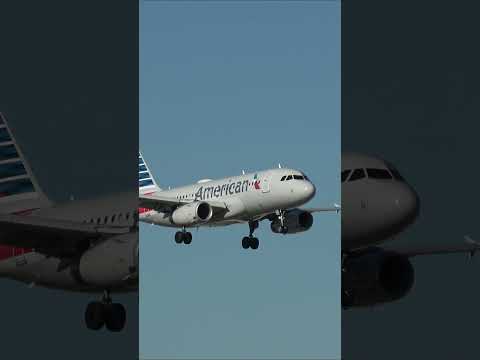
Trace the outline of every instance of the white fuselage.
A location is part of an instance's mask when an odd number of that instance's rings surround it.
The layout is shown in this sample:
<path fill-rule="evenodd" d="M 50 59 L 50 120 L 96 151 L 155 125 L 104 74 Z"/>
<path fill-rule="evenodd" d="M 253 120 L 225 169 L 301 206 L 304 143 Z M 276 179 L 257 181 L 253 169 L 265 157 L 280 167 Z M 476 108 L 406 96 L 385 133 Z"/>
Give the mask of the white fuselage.
<path fill-rule="evenodd" d="M 0 277 L 5 277 L 31 284 L 54 288 L 76 291 L 86 291 L 90 292 L 103 291 L 109 284 L 81 284 L 72 274 L 70 266 L 58 272 L 58 266 L 61 260 L 55 257 L 48 257 L 32 249 L 17 248 L 10 246 L 0 246 Z M 34 210 L 26 216 L 36 216 L 46 219 L 67 220 L 80 223 L 93 223 L 100 228 L 104 225 L 112 225 L 134 227 L 138 195 L 134 193 L 129 193 L 89 200 L 82 200 L 56 205 L 51 207 Z M 113 251 L 104 251 L 104 261 L 110 261 L 113 268 L 116 263 L 138 263 L 135 252 L 138 247 L 138 229 L 128 233 L 113 236 L 108 239 L 116 244 L 122 244 L 122 246 L 112 247 Z M 114 292 L 135 291 L 138 287 L 138 282 L 127 277 L 127 273 L 119 272 L 112 281 L 111 287 Z M 112 274 L 105 274 L 104 278 L 108 278 Z M 101 273 L 97 276 L 102 277 Z"/>
<path fill-rule="evenodd" d="M 225 205 L 228 210 L 220 217 L 215 217 L 210 221 L 201 224 L 197 224 L 193 226 L 219 226 L 257 220 L 277 210 L 289 209 L 302 205 L 310 200 L 315 195 L 315 187 L 300 171 L 280 168 L 253 173 L 216 180 L 204 180 L 195 184 L 158 192 L 163 197 L 175 199 L 181 202 L 194 202 L 199 201 Z M 179 227 L 172 221 L 171 214 L 148 209 L 140 209 L 140 221 L 164 226 Z M 293 177 L 286 181 L 287 176 Z M 285 179 L 281 181 L 283 176 Z"/>

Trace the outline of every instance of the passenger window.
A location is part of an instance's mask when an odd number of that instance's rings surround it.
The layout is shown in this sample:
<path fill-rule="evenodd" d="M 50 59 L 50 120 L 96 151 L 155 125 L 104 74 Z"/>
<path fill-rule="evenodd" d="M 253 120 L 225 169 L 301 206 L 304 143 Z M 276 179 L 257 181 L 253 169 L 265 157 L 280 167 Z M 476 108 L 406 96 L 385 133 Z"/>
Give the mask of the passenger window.
<path fill-rule="evenodd" d="M 366 170 L 369 178 L 378 179 L 392 179 L 392 177 L 388 170 L 384 169 L 367 168 Z"/>
<path fill-rule="evenodd" d="M 111 220 L 112 223 L 116 222 L 115 221 L 116 215 L 112 215 Z"/>
<path fill-rule="evenodd" d="M 358 180 L 365 177 L 365 174 L 363 169 L 355 169 L 349 179 L 349 182 L 352 181 Z"/>
<path fill-rule="evenodd" d="M 286 181 L 291 180 L 292 180 L 293 176 L 292 178 L 292 175 L 288 175 L 286 179 Z"/>
<path fill-rule="evenodd" d="M 287 176 L 282 176 L 281 180 L 279 181 L 284 181 L 286 177 Z"/>
<path fill-rule="evenodd" d="M 104 224 L 107 224 L 108 220 L 108 216 L 105 216 L 104 219 Z"/>
<path fill-rule="evenodd" d="M 351 172 L 350 168 L 349 170 L 346 170 L 342 171 L 341 176 L 341 182 L 345 182 L 346 181 L 348 177 Z"/>

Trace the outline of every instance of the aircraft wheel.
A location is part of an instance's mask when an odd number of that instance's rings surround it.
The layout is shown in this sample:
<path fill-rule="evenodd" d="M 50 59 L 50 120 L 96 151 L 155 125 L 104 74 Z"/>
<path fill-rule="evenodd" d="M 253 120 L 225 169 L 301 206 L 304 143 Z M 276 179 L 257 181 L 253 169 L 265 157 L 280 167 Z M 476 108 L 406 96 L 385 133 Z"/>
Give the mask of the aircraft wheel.
<path fill-rule="evenodd" d="M 183 232 L 179 231 L 175 233 L 175 242 L 178 244 L 182 243 L 184 241 L 183 236 Z"/>
<path fill-rule="evenodd" d="M 258 238 L 254 237 L 250 239 L 250 247 L 255 250 L 256 248 L 257 250 L 259 246 L 259 242 Z"/>
<path fill-rule="evenodd" d="M 184 236 L 183 240 L 184 244 L 188 244 L 187 245 L 191 243 L 192 239 L 192 234 L 190 232 L 186 232 L 185 234 L 184 232 Z"/>
<path fill-rule="evenodd" d="M 126 321 L 126 313 L 125 309 L 123 305 L 118 303 L 113 303 L 111 304 L 105 304 L 105 324 L 108 330 L 114 332 L 118 332 L 122 331 L 125 325 Z"/>
<path fill-rule="evenodd" d="M 250 246 L 250 238 L 248 237 L 244 237 L 242 240 L 242 245 L 243 249 L 248 249 Z"/>
<path fill-rule="evenodd" d="M 282 225 L 281 230 L 283 234 L 287 234 L 288 232 L 288 228 L 287 226 L 283 226 Z"/>
<path fill-rule="evenodd" d="M 104 305 L 100 302 L 90 302 L 87 306 L 85 313 L 85 320 L 87 328 L 93 330 L 97 330 L 101 329 L 104 325 Z"/>

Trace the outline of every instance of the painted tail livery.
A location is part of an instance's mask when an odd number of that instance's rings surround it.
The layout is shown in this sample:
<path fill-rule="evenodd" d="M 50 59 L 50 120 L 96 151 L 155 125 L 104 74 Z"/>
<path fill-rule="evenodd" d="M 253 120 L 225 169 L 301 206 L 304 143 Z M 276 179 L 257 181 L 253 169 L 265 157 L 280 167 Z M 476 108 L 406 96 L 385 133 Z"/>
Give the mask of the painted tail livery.
<path fill-rule="evenodd" d="M 139 159 L 138 163 L 139 169 L 139 175 L 138 179 L 139 183 L 139 194 L 142 195 L 156 192 L 161 190 L 156 183 L 141 153 L 139 152 Z"/>
<path fill-rule="evenodd" d="M 27 213 L 40 208 L 50 207 L 52 203 L 45 195 L 34 176 L 31 168 L 14 138 L 6 119 L 2 113 L 0 113 L 0 213 Z"/>

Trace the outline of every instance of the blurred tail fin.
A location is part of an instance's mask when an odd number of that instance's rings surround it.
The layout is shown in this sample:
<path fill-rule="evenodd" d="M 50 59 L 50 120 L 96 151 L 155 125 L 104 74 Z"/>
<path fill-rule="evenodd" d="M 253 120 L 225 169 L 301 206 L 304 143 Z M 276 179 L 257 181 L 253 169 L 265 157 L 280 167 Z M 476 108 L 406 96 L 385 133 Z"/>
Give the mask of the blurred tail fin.
<path fill-rule="evenodd" d="M 5 213 L 27 213 L 37 209 L 51 206 L 52 204 L 41 188 L 35 177 L 32 169 L 23 154 L 16 141 L 4 115 L 0 113 L 0 212 Z"/>

